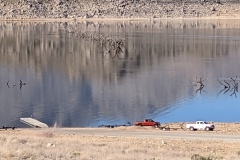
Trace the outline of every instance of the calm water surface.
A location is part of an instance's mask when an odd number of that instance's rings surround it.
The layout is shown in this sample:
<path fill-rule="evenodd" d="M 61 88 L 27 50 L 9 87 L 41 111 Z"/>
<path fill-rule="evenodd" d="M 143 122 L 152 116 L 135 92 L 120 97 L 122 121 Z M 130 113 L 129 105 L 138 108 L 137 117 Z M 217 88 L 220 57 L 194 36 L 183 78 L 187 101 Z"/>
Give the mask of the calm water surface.
<path fill-rule="evenodd" d="M 94 23 L 90 22 L 58 23 L 14 23 L 4 22 L 0 23 L 0 125 L 16 125 L 20 127 L 27 127 L 19 121 L 19 117 L 32 117 L 53 126 L 54 122 L 63 127 L 80 127 L 95 126 L 103 124 L 125 124 L 129 122 L 133 123 L 148 117 L 161 122 L 177 122 L 201 120 L 225 122 L 240 122 L 240 96 L 237 88 L 233 88 L 233 79 L 237 84 L 240 76 L 240 24 L 237 20 L 219 21 L 188 21 L 126 22 L 98 22 Z M 79 36 L 79 32 L 94 35 L 101 35 L 124 41 L 124 45 L 118 55 L 109 47 L 105 47 L 93 40 Z M 200 90 L 200 84 L 195 81 L 201 78 L 204 87 Z M 217 79 L 222 83 L 231 85 L 229 89 L 220 84 Z M 25 85 L 20 85 L 20 80 Z"/>

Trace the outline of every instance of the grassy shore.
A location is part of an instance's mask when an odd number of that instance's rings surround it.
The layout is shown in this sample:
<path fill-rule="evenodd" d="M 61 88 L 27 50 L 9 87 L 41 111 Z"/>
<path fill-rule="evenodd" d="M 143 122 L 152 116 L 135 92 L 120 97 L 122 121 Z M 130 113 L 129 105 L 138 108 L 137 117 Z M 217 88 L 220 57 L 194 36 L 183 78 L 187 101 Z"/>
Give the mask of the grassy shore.
<path fill-rule="evenodd" d="M 20 160 L 25 159 L 44 160 L 48 159 L 75 160 L 87 160 L 91 159 L 98 160 L 174 160 L 215 160 L 219 159 L 235 160 L 240 159 L 240 142 L 234 142 L 207 140 L 197 140 L 171 139 L 149 138 L 114 137 L 90 135 L 85 136 L 76 134 L 61 134 L 57 132 L 58 128 L 51 128 L 47 130 L 24 129 L 8 130 L 0 130 L 0 150 L 1 160 L 5 160 L 16 159 Z M 130 129 L 137 129 L 133 127 Z"/>

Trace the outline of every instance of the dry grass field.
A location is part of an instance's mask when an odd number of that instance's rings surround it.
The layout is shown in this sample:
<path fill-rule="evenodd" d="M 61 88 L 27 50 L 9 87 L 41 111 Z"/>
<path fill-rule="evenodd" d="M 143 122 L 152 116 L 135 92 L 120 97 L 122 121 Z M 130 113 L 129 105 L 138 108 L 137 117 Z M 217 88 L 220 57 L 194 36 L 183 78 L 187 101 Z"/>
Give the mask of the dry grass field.
<path fill-rule="evenodd" d="M 219 160 L 236 160 L 240 159 L 240 142 L 234 142 L 206 140 L 192 140 L 148 138 L 112 137 L 88 135 L 85 136 L 76 134 L 62 134 L 55 131 L 59 128 L 51 128 L 47 130 L 33 129 L 0 130 L 0 159 L 3 160 L 67 160 L 141 160 Z M 226 131 L 223 131 L 224 134 L 235 134 L 231 131 L 227 132 L 227 128 L 225 127 Z M 218 130 L 212 131 L 221 134 L 219 126 Z M 124 127 L 116 128 L 116 130 L 122 129 L 121 130 L 127 129 Z M 142 130 L 136 127 L 129 127 L 133 130 L 135 129 Z M 232 126 L 239 127 L 239 124 L 232 124 L 231 128 Z M 219 124 L 221 127 L 225 126 L 225 124 Z M 238 135 L 238 132 L 234 133 Z"/>

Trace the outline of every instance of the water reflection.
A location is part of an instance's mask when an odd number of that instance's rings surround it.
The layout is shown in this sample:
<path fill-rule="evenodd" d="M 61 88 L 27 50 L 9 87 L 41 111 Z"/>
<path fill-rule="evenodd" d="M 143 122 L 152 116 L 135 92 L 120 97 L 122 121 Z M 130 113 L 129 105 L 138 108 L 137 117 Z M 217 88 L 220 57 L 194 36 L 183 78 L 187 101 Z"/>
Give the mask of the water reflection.
<path fill-rule="evenodd" d="M 61 126 L 71 127 L 104 124 L 120 124 L 146 118 L 153 118 L 162 122 L 183 121 L 188 121 L 199 119 L 218 121 L 237 121 L 236 112 L 240 111 L 237 107 L 238 99 L 229 93 L 217 95 L 222 88 L 216 79 L 221 78 L 235 78 L 238 74 L 239 62 L 239 37 L 240 27 L 237 21 L 162 21 L 140 22 L 83 22 L 61 23 L 15 23 L 1 22 L 0 27 L 0 90 L 1 109 L 0 122 L 4 125 L 12 125 L 25 126 L 18 121 L 20 117 L 33 117 L 53 126 L 55 122 Z M 78 36 L 79 31 L 90 33 L 94 35 L 106 35 L 115 39 L 124 39 L 124 51 L 118 56 L 114 56 L 114 52 L 106 54 L 111 49 L 102 47 L 98 42 Z M 205 91 L 200 93 L 195 91 L 199 88 L 194 85 L 196 77 L 202 77 Z M 20 80 L 27 85 L 20 85 Z"/>

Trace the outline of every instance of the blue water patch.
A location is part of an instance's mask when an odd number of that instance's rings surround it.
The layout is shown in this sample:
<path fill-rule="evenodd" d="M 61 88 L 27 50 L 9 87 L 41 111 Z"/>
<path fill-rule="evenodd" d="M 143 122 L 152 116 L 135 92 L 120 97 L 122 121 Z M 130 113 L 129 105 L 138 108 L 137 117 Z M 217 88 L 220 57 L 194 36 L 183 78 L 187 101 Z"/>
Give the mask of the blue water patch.
<path fill-rule="evenodd" d="M 174 106 L 171 106 L 171 108 L 155 118 L 156 120 L 164 123 L 171 122 L 191 122 L 199 120 L 209 121 L 222 122 L 239 122 L 240 120 L 239 114 L 240 112 L 239 98 L 229 97 L 221 97 L 223 98 L 211 97 L 198 96 L 188 101 L 183 101 L 179 103 Z"/>

